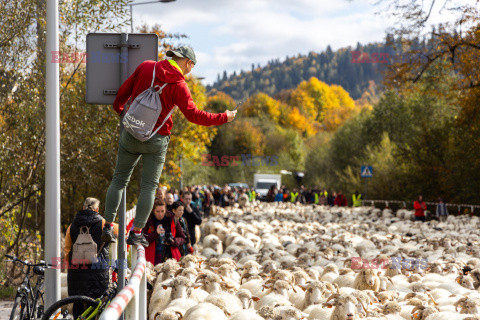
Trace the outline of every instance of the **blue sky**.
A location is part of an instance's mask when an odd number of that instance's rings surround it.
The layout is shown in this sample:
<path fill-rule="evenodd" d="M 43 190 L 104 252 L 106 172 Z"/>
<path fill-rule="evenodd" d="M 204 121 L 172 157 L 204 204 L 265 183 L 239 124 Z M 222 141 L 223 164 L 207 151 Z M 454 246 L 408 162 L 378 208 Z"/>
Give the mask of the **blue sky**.
<path fill-rule="evenodd" d="M 135 27 L 145 23 L 152 25 L 158 23 L 168 32 L 188 34 L 188 37 L 181 42 L 193 46 L 196 53 L 198 62 L 193 71 L 194 76 L 205 77 L 204 84 L 212 84 L 225 69 L 230 75 L 233 71 L 250 70 L 252 64 L 264 66 L 269 60 L 300 54 L 307 54 L 311 51 L 320 52 L 330 45 L 334 50 L 346 46 L 355 46 L 357 42 L 366 43 L 383 40 L 387 30 L 395 22 L 387 15 L 375 14 L 383 9 L 374 5 L 377 0 L 355 0 L 351 1 L 341 0 L 178 0 L 174 2 L 133 6 L 133 17 Z M 432 22 L 437 22 L 446 17 L 435 11 Z"/>

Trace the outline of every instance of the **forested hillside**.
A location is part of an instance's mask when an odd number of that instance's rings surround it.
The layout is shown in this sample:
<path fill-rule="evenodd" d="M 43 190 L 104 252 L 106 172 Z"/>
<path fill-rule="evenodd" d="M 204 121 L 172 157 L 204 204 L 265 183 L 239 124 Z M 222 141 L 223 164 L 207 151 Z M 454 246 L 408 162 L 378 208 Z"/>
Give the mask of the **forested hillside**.
<path fill-rule="evenodd" d="M 394 54 L 393 47 L 386 42 L 363 45 L 358 42 L 355 48 L 349 47 L 333 51 L 328 45 L 326 50 L 320 53 L 311 52 L 307 55 L 299 55 L 295 57 L 287 57 L 283 62 L 278 59 L 270 61 L 266 66 L 262 67 L 252 65 L 252 70 L 247 72 L 243 71 L 238 74 L 234 73 L 229 75 L 224 71 L 222 76 L 218 75 L 218 80 L 211 86 L 207 86 L 208 91 L 213 89 L 227 93 L 235 99 L 242 99 L 261 92 L 274 96 L 282 90 L 296 88 L 301 82 L 314 77 L 328 84 L 334 84 L 342 86 L 350 95 L 354 99 L 359 99 L 369 86 L 370 81 L 374 81 L 377 86 L 381 84 L 383 78 L 382 73 Z M 393 41 L 397 47 L 399 41 Z"/>

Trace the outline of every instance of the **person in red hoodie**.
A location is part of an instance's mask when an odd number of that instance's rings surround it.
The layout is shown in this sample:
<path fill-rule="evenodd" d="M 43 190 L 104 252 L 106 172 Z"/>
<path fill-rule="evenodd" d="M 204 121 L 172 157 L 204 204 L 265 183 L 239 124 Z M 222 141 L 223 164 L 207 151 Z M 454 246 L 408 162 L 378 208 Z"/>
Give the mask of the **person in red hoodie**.
<path fill-rule="evenodd" d="M 334 201 L 334 205 L 339 206 L 348 206 L 347 200 L 346 198 L 341 191 L 338 191 L 337 195 Z"/>
<path fill-rule="evenodd" d="M 134 229 L 129 233 L 127 244 L 131 245 L 140 244 L 146 247 L 150 244 L 142 234 L 142 230 L 152 209 L 156 190 L 164 164 L 171 131 L 173 124 L 172 118 L 170 116 L 155 136 L 144 142 L 139 141 L 123 129 L 120 137 L 116 165 L 112 181 L 107 191 L 104 217 L 107 221 L 102 233 L 102 241 L 107 243 L 115 242 L 112 225 L 121 200 L 123 190 L 127 185 L 134 168 L 141 157 L 143 165 L 140 190 L 136 210 L 136 215 L 133 223 Z M 210 113 L 197 109 L 184 77 L 192 70 L 197 61 L 193 50 L 189 47 L 182 46 L 175 50 L 170 50 L 165 54 L 173 59 L 158 62 L 152 61 L 146 61 L 140 64 L 135 71 L 120 87 L 113 105 L 114 110 L 121 116 L 125 113 L 125 106 L 129 100 L 133 101 L 137 96 L 151 86 L 153 71 L 155 66 L 154 86 L 166 85 L 160 95 L 162 110 L 153 130 L 157 130 L 174 106 L 178 107 L 189 122 L 205 126 L 221 125 L 231 121 L 235 118 L 236 112 L 227 110 L 223 113 L 217 114 Z"/>
<path fill-rule="evenodd" d="M 419 195 L 418 199 L 414 202 L 415 216 L 415 220 L 425 222 L 425 211 L 427 208 L 425 202 L 423 202 L 423 198 L 422 195 Z"/>

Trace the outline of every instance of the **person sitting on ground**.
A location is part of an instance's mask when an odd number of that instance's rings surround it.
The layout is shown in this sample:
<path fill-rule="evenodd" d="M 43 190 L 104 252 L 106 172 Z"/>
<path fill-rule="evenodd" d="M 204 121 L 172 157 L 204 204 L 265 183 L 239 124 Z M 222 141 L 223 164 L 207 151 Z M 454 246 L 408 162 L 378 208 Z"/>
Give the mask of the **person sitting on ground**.
<path fill-rule="evenodd" d="M 108 289 L 109 281 L 109 266 L 107 262 L 109 259 L 109 243 L 102 243 L 101 238 L 102 230 L 106 222 L 104 218 L 98 213 L 100 201 L 92 197 L 88 197 L 84 202 L 83 209 L 76 214 L 66 233 L 64 251 L 65 259 L 68 263 L 67 283 L 69 296 L 82 295 L 90 297 L 94 299 L 98 298 Z M 73 251 L 73 247 L 80 233 L 86 232 L 86 227 L 97 247 L 97 258 L 100 263 L 86 264 L 81 261 L 72 261 Z M 74 304 L 73 309 L 73 314 L 76 319 L 82 312 L 82 305 Z M 118 224 L 113 224 L 113 229 L 115 236 L 118 236 Z"/>
<path fill-rule="evenodd" d="M 183 215 L 184 207 L 183 202 L 177 201 L 172 204 L 172 211 L 168 211 L 166 215 L 166 219 L 162 219 L 165 232 L 165 260 L 173 258 L 179 261 L 182 255 L 180 249 L 183 244 L 185 244 L 186 236 L 179 219 Z"/>
<path fill-rule="evenodd" d="M 164 261 L 165 246 L 164 242 L 165 238 L 165 231 L 163 227 L 166 211 L 166 204 L 164 201 L 160 201 L 156 200 L 154 204 L 151 214 L 145 226 L 142 231 L 145 236 L 146 240 L 149 242 L 149 246 L 145 250 L 145 257 L 147 261 L 151 262 L 154 266 Z"/>

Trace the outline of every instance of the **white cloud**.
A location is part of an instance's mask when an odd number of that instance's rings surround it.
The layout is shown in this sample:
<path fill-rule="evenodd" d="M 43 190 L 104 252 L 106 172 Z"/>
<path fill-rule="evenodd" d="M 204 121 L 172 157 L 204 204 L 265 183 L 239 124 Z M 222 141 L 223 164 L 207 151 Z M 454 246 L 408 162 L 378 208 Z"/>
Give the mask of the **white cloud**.
<path fill-rule="evenodd" d="M 388 17 L 374 14 L 382 8 L 371 4 L 372 0 L 356 0 L 352 1 L 340 0 L 222 0 L 178 0 L 167 4 L 161 3 L 134 7 L 134 18 L 136 26 L 143 22 L 161 24 L 166 31 L 184 33 L 190 36 L 190 39 L 181 41 L 191 44 L 196 49 L 198 64 L 194 70 L 195 75 L 206 77 L 206 83 L 211 83 L 216 80 L 216 76 L 226 70 L 229 74 L 236 70 L 250 70 L 252 64 L 264 64 L 270 60 L 298 54 L 306 54 L 311 51 L 322 51 L 329 45 L 334 49 L 350 45 L 355 46 L 357 42 L 364 43 L 380 41 L 384 38 L 386 28 L 391 27 L 393 22 Z"/>

